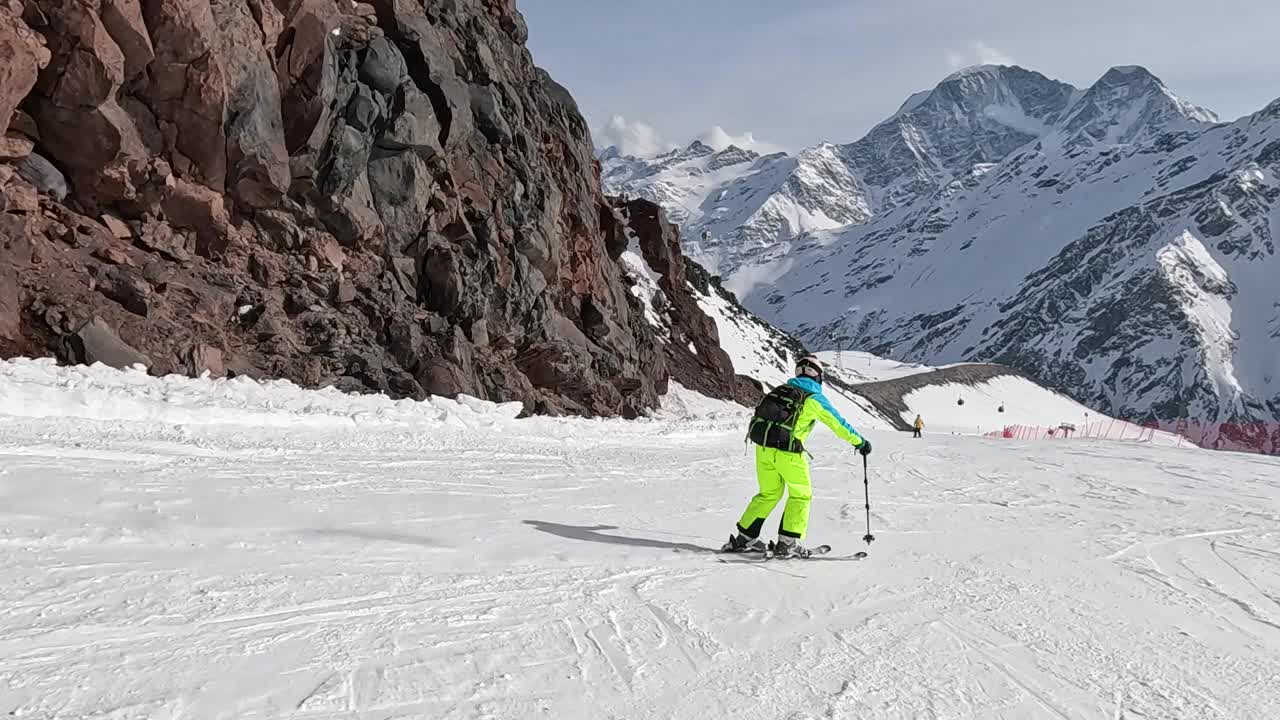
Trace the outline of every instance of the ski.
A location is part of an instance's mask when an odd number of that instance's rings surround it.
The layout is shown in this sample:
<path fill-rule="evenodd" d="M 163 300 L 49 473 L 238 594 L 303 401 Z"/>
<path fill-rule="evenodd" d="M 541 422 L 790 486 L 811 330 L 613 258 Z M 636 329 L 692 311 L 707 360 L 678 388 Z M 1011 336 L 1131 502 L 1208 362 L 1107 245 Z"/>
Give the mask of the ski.
<path fill-rule="evenodd" d="M 865 552 L 857 552 L 852 554 L 836 555 L 829 554 L 829 550 L 819 553 L 815 547 L 815 553 L 806 558 L 800 557 L 792 557 L 788 558 L 778 557 L 770 553 L 718 553 L 717 558 L 719 562 L 731 564 L 762 564 L 771 561 L 775 563 L 787 560 L 805 561 L 850 562 L 861 561 L 869 555 Z"/>
<path fill-rule="evenodd" d="M 741 562 L 761 562 L 773 559 L 782 560 L 794 559 L 802 560 L 857 561 L 865 558 L 869 555 L 863 551 L 842 555 L 830 555 L 832 548 L 829 544 L 825 544 L 809 548 L 809 556 L 780 556 L 775 553 L 775 544 L 770 542 L 765 551 L 740 551 L 720 549 L 716 551 L 723 563 L 731 561 L 728 556 L 735 556 L 732 561 Z"/>
<path fill-rule="evenodd" d="M 758 557 L 764 554 L 764 550 L 728 550 L 722 547 L 714 550 L 715 554 L 722 555 L 735 556 Z"/>
<path fill-rule="evenodd" d="M 806 558 L 810 560 L 829 561 L 860 561 L 868 556 L 866 552 L 858 552 L 853 554 L 843 555 L 825 555 Z"/>
<path fill-rule="evenodd" d="M 809 549 L 809 556 L 791 556 L 781 557 L 776 554 L 774 544 L 770 543 L 769 549 L 764 554 L 766 560 L 771 559 L 777 559 L 781 560 L 788 559 L 810 559 L 830 553 L 832 549 L 830 545 L 824 544 Z"/>
<path fill-rule="evenodd" d="M 823 544 L 810 549 L 809 556 L 779 556 L 774 552 L 772 544 L 763 559 L 767 560 L 771 559 L 786 560 L 792 559 L 799 560 L 809 560 L 850 561 L 861 560 L 869 555 L 865 552 L 861 551 L 850 554 L 834 556 L 829 554 L 832 549 L 830 545 Z"/>

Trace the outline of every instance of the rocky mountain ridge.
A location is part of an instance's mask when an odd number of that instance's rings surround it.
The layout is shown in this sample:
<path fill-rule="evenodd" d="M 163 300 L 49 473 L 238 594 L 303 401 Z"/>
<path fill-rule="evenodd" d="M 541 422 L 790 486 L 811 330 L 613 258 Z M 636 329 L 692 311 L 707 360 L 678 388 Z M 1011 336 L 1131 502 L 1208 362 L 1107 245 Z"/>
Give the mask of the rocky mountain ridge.
<path fill-rule="evenodd" d="M 936 193 L 970 184 L 1017 148 L 1059 131 L 1073 148 L 1136 141 L 1163 130 L 1185 130 L 1216 122 L 1216 115 L 1179 98 L 1146 69 L 1135 67 L 1113 68 L 1088 89 L 1080 89 L 1017 66 L 980 66 L 953 73 L 932 90 L 913 94 L 894 115 L 857 141 L 844 144 L 820 143 L 791 156 L 780 152 L 763 158 L 750 154 L 720 172 L 710 169 L 710 148 L 702 149 L 699 143 L 651 159 L 624 157 L 608 147 L 601 152 L 605 191 L 647 198 L 665 206 L 686 228 L 686 253 L 719 274 L 736 293 L 746 294 L 758 280 L 774 276 L 771 266 L 784 259 L 795 241 L 803 242 L 808 234 L 870 222 L 893 209 L 931 200 Z"/>
<path fill-rule="evenodd" d="M 153 372 L 288 378 L 302 384 L 411 397 L 464 394 L 523 403 L 529 412 L 636 416 L 655 406 L 675 368 L 681 383 L 715 396 L 750 400 L 755 387 L 736 377 L 710 322 L 690 297 L 677 235 L 654 205 L 610 202 L 601 192 L 589 132 L 571 95 L 532 62 L 524 20 L 511 0 L 373 0 L 5 0 L 0 5 L 0 188 L 0 356 L 53 354 L 68 362 L 143 363 Z M 636 242 L 679 315 L 664 315 L 638 296 L 636 274 L 621 257 Z M 671 339 L 691 339 L 698 357 Z"/>

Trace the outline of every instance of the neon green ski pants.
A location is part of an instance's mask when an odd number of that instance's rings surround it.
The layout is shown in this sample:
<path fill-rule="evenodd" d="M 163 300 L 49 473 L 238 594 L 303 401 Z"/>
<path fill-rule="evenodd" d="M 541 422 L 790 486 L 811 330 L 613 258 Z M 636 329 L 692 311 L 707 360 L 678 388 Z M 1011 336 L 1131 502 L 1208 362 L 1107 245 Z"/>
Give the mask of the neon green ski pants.
<path fill-rule="evenodd" d="M 792 453 L 756 445 L 756 464 L 759 492 L 753 497 L 738 523 L 738 529 L 744 534 L 753 538 L 758 537 L 765 522 L 781 499 L 785 488 L 788 496 L 783 512 L 779 535 L 802 539 L 807 530 L 812 494 L 808 458 L 802 453 Z"/>

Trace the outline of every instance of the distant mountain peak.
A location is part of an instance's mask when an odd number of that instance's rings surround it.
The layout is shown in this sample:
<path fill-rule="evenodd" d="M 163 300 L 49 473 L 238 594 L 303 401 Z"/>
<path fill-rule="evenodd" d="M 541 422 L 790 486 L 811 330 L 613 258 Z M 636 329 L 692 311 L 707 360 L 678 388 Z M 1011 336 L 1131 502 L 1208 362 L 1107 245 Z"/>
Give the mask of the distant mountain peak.
<path fill-rule="evenodd" d="M 1154 78 L 1155 76 L 1145 67 L 1138 65 L 1119 65 L 1111 67 L 1104 76 L 1113 74 L 1124 75 L 1145 75 Z"/>
<path fill-rule="evenodd" d="M 716 149 L 698 139 L 694 139 L 683 151 L 682 154 L 690 155 L 709 154 L 715 152 Z"/>
<path fill-rule="evenodd" d="M 1064 125 L 1065 133 L 1071 137 L 1070 143 L 1077 146 L 1088 144 L 1129 144 L 1147 135 L 1177 128 L 1218 122 L 1218 116 L 1211 111 L 1179 98 L 1156 76 L 1144 67 L 1131 65 L 1112 67 L 1083 94 L 1072 108 Z"/>
<path fill-rule="evenodd" d="M 959 69 L 946 77 L 942 82 L 944 83 L 975 75 L 999 75 L 1002 71 L 1018 67 L 1017 66 L 996 64 L 980 64 Z"/>

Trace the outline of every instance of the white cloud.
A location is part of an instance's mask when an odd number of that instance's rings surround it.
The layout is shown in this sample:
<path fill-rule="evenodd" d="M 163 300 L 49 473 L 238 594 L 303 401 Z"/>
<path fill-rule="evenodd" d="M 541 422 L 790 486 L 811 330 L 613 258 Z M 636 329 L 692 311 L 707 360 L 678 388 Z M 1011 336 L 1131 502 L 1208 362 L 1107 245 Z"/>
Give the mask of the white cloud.
<path fill-rule="evenodd" d="M 631 121 L 620 115 L 614 115 L 595 135 L 597 144 L 601 149 L 616 145 L 622 154 L 645 158 L 657 155 L 688 144 L 669 141 L 657 128 L 642 121 Z M 721 150 L 731 145 L 765 154 L 783 151 L 782 147 L 758 140 L 751 131 L 736 136 L 718 125 L 698 135 L 695 139 L 717 150 Z"/>
<path fill-rule="evenodd" d="M 597 142 L 603 149 L 614 145 L 625 155 L 640 157 L 650 157 L 670 150 L 677 145 L 664 139 L 659 131 L 649 124 L 638 121 L 630 121 L 620 115 L 614 115 L 597 134 Z"/>
<path fill-rule="evenodd" d="M 1016 62 L 1007 54 L 983 41 L 979 40 L 971 43 L 968 48 L 962 51 L 953 51 L 948 53 L 948 61 L 954 71 L 956 70 L 977 65 L 1012 65 Z"/>
<path fill-rule="evenodd" d="M 752 132 L 746 132 L 737 136 L 732 135 L 723 128 L 717 125 L 700 135 L 697 139 L 716 150 L 721 150 L 731 145 L 750 150 L 763 154 L 768 154 L 781 151 L 781 148 L 773 144 L 757 140 Z"/>

